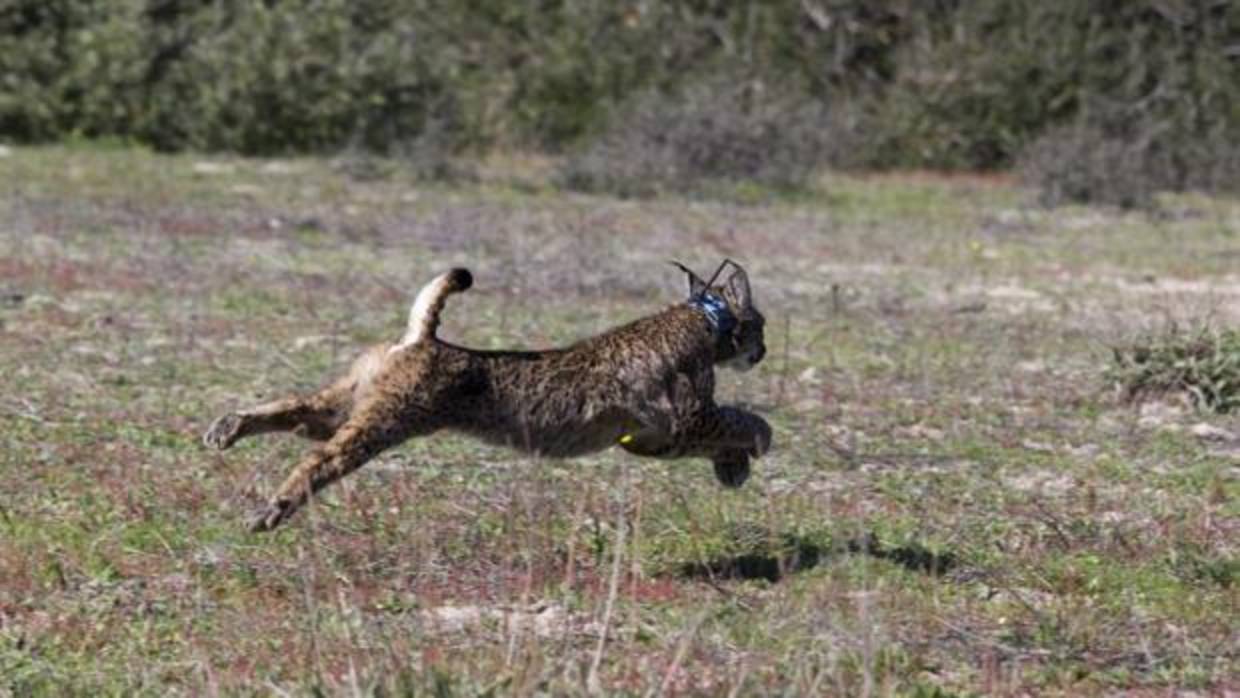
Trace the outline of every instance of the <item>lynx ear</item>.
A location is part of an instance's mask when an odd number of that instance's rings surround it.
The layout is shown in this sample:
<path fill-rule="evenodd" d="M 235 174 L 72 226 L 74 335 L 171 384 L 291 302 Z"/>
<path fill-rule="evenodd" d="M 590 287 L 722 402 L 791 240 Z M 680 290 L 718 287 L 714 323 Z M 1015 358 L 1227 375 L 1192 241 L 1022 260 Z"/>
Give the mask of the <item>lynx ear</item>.
<path fill-rule="evenodd" d="M 745 270 L 733 262 L 735 270 L 729 277 L 725 285 L 725 293 L 732 302 L 739 308 L 747 307 L 751 305 L 751 292 L 747 274 Z"/>
<path fill-rule="evenodd" d="M 669 262 L 687 274 L 689 283 L 689 293 L 690 297 L 696 297 L 708 290 L 708 284 L 689 268 L 678 261 L 673 260 Z"/>

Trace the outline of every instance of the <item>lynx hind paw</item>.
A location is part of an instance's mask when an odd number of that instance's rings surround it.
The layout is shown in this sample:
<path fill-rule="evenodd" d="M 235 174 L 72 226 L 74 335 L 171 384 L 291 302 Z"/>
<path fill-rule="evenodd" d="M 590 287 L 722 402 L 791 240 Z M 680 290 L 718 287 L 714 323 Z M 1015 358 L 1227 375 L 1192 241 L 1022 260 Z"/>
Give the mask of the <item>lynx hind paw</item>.
<path fill-rule="evenodd" d="M 712 459 L 717 480 L 726 488 L 739 488 L 745 483 L 750 474 L 750 459 L 743 451 L 729 451 L 717 455 Z"/>
<path fill-rule="evenodd" d="M 228 413 L 214 421 L 202 437 L 202 441 L 205 446 L 219 450 L 227 449 L 237 440 L 243 421 L 242 417 L 235 413 Z"/>
<path fill-rule="evenodd" d="M 292 503 L 284 500 L 279 500 L 265 504 L 253 512 L 247 523 L 248 532 L 254 533 L 267 532 L 275 529 L 293 513 Z"/>

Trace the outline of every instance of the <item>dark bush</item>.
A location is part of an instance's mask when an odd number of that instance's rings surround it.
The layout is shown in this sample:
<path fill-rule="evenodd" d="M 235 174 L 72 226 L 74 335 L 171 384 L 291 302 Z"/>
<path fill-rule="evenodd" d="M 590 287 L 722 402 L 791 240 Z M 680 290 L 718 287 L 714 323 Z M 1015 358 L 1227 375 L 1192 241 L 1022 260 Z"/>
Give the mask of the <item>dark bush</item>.
<path fill-rule="evenodd" d="M 1192 152 L 1185 139 L 1173 144 L 1163 130 L 1182 136 L 1215 140 L 1225 132 L 1234 142 L 1240 130 L 1240 3 L 1203 0 L 1169 3 L 1154 0 L 1067 0 L 1051 3 L 1033 3 L 1020 0 L 956 2 L 949 21 L 932 22 L 923 32 L 904 44 L 897 70 L 876 104 L 869 134 L 869 164 L 876 167 L 915 166 L 958 168 L 1008 167 L 1031 142 L 1062 126 L 1081 124 L 1102 131 L 1109 141 L 1156 136 L 1148 162 L 1176 153 L 1172 160 Z"/>
<path fill-rule="evenodd" d="M 1072 12 L 1070 8 L 1083 9 L 1083 2 L 1029 3 L 1016 0 L 959 3 L 949 24 L 931 24 L 917 40 L 903 45 L 896 72 L 875 105 L 868 141 L 868 165 L 882 168 L 894 166 L 982 169 L 1008 166 L 1014 154 L 1038 131 L 1075 113 L 1073 72 L 1079 46 L 1076 34 L 1089 19 L 1090 12 Z"/>

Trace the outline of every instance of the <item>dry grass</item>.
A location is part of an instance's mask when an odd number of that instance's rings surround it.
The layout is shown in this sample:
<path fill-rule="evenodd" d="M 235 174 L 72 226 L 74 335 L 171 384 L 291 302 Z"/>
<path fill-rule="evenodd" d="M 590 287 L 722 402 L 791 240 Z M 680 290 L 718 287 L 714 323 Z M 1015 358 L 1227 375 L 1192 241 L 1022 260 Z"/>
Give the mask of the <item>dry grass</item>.
<path fill-rule="evenodd" d="M 361 182 L 321 161 L 198 160 L 96 150 L 16 149 L 0 159 L 0 439 L 0 691 L 16 694 L 321 693 L 336 694 L 580 694 L 592 687 L 619 695 L 1068 695 L 1236 691 L 1238 509 L 1236 416 L 1196 414 L 1158 403 L 1135 408 L 1118 399 L 1103 376 L 1109 344 L 1167 319 L 1240 323 L 1236 259 L 1240 209 L 1224 201 L 1178 199 L 1181 215 L 1154 220 L 1078 208 L 1042 211 L 1005 184 L 929 178 L 824 179 L 816 197 L 741 207 L 661 198 L 641 204 L 555 192 L 518 174 L 450 189 L 419 184 L 396 166 Z M 381 457 L 274 536 L 243 534 L 242 514 L 307 448 L 291 436 L 254 440 L 222 455 L 203 451 L 196 437 L 220 410 L 325 381 L 360 345 L 397 334 L 417 286 L 449 264 L 473 267 L 478 286 L 451 304 L 443 334 L 472 346 L 550 346 L 636 316 L 682 296 L 668 257 L 706 266 L 725 255 L 745 261 L 770 324 L 770 356 L 755 373 L 721 376 L 721 398 L 746 402 L 771 418 L 778 446 L 739 493 L 719 490 L 708 464 L 636 462 L 617 454 L 566 462 L 534 462 L 448 434 L 410 443 Z"/>

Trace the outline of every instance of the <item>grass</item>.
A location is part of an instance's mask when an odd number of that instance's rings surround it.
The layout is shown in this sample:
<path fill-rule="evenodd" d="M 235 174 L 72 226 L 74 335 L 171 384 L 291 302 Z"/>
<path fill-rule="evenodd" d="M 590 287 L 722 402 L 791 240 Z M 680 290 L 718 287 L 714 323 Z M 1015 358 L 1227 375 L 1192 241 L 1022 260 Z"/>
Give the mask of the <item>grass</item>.
<path fill-rule="evenodd" d="M 542 169 L 500 159 L 480 165 L 478 182 L 453 187 L 421 183 L 395 166 L 360 181 L 328 162 L 210 159 L 83 147 L 16 149 L 0 159 L 0 436 L 0 691 L 16 694 L 327 693 L 714 695 L 1082 695 L 1236 691 L 1239 421 L 1155 395 L 1130 405 L 1108 379 L 1108 347 L 1162 323 L 1238 325 L 1240 205 L 1182 196 L 1159 218 L 1074 207 L 1045 212 L 1004 179 L 923 174 L 821 178 L 813 195 L 727 203 L 660 199 L 639 203 L 555 192 Z M 643 462 L 614 453 L 566 462 L 536 461 L 445 433 L 385 453 L 274 535 L 244 534 L 242 518 L 308 446 L 292 437 L 256 438 L 220 455 L 199 447 L 198 434 L 220 411 L 323 383 L 364 344 L 397 335 L 415 290 L 440 269 L 467 264 L 478 285 L 449 305 L 443 335 L 478 347 L 557 345 L 660 307 L 684 293 L 669 257 L 708 267 L 725 254 L 746 263 L 768 321 L 768 360 L 753 373 L 720 373 L 719 399 L 745 402 L 770 418 L 777 446 L 740 492 L 721 491 L 707 462 Z"/>

